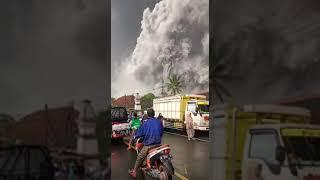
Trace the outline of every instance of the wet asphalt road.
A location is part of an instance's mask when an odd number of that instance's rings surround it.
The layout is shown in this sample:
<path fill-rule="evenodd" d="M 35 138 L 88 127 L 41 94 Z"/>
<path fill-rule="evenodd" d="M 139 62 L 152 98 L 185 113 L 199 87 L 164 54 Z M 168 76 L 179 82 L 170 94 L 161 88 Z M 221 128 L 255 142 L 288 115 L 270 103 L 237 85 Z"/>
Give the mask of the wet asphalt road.
<path fill-rule="evenodd" d="M 206 134 L 204 137 L 200 137 L 202 133 L 196 133 L 200 140 L 196 140 L 188 141 L 186 137 L 182 133 L 172 134 L 176 132 L 174 132 L 170 132 L 164 134 L 162 142 L 170 145 L 172 149 L 173 163 L 175 169 L 178 174 L 179 175 L 172 178 L 175 179 L 183 179 L 180 177 L 184 177 L 191 180 L 208 180 L 208 167 L 209 161 L 208 142 L 202 141 L 200 139 L 206 139 Z M 133 167 L 136 157 L 135 151 L 126 151 L 126 145 L 121 141 L 114 141 L 112 144 L 112 166 L 111 175 L 112 179 L 117 180 L 126 180 L 131 179 L 128 173 L 128 169 Z M 136 180 L 143 180 L 141 173 Z"/>

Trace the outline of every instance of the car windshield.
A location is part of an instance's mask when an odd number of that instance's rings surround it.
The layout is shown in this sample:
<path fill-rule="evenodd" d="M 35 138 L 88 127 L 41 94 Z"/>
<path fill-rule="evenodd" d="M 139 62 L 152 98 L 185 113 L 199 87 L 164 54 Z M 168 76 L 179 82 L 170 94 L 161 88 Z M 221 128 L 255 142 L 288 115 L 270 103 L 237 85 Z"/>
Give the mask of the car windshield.
<path fill-rule="evenodd" d="M 32 146 L 14 146 L 7 148 L 0 148 L 0 174 L 5 176 L 8 174 L 16 176 L 24 175 L 28 174 L 34 176 L 39 176 L 40 172 L 49 176 L 44 179 L 51 179 L 50 177 L 53 171 L 50 160 L 47 153 L 40 147 Z"/>
<path fill-rule="evenodd" d="M 128 118 L 126 109 L 124 108 L 120 108 L 121 107 L 117 108 L 112 108 L 111 111 L 111 118 L 113 122 L 127 122 Z"/>
<path fill-rule="evenodd" d="M 209 105 L 198 104 L 198 108 L 200 112 L 205 113 L 209 113 Z"/>
<path fill-rule="evenodd" d="M 288 153 L 288 158 L 290 158 L 300 165 L 305 166 L 320 166 L 320 130 L 302 129 L 287 129 L 284 131 L 282 131 L 284 143 Z"/>

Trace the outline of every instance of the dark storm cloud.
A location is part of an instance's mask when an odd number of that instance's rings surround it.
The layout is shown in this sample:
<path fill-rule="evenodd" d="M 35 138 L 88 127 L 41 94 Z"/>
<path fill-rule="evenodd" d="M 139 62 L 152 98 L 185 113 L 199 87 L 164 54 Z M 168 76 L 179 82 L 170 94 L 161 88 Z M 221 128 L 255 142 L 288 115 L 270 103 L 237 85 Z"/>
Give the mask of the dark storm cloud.
<path fill-rule="evenodd" d="M 235 3 L 239 2 L 230 0 L 223 2 L 217 3 L 215 7 L 216 13 L 215 19 L 212 19 L 215 26 L 215 39 L 218 46 L 224 42 L 232 42 L 228 50 L 236 56 L 228 64 L 230 71 L 242 77 L 244 81 L 239 81 L 225 82 L 232 93 L 236 101 L 243 103 L 270 102 L 285 97 L 301 95 L 317 92 L 319 88 L 318 76 L 320 75 L 318 70 L 320 53 L 319 49 L 320 37 L 319 29 L 320 19 L 320 11 L 315 11 L 315 7 L 320 5 L 314 1 L 312 8 L 310 5 L 311 1 L 268 1 L 268 5 L 263 1 L 255 1 L 247 0 L 230 7 L 228 3 Z M 305 11 L 309 9 L 314 11 Z"/>
<path fill-rule="evenodd" d="M 68 101 L 73 100 L 77 103 L 85 98 L 90 98 L 97 108 L 101 108 L 105 105 L 106 89 L 106 77 L 107 79 L 105 51 L 106 47 L 105 36 L 106 38 L 106 2 L 99 0 L 93 1 L 75 0 L 71 1 L 19 0 L 14 1 L 6 1 L 9 3 L 2 3 L 1 9 L 10 9 L 13 11 L 1 11 L 8 21 L 9 25 L 1 25 L 8 29 L 0 35 L 8 38 L 8 41 L 1 41 L 1 46 L 8 47 L 6 53 L 1 53 L 1 58 L 7 61 L 1 61 L 0 71 L 2 86 L 6 87 L 1 89 L 1 96 L 5 97 L 6 101 L 1 101 L 0 106 L 0 111 L 12 113 L 14 115 L 20 112 L 25 113 L 41 108 L 46 102 L 49 106 L 58 106 L 65 105 Z"/>

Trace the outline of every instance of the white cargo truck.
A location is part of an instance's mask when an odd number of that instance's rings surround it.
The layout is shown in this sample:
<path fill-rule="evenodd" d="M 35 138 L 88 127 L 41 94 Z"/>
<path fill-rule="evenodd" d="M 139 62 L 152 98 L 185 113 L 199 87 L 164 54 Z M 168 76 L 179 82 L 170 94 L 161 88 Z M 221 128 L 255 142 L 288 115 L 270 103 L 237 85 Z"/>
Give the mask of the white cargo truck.
<path fill-rule="evenodd" d="M 161 113 L 164 119 L 163 124 L 165 128 L 171 128 L 181 130 L 185 130 L 185 117 L 191 112 L 194 123 L 195 130 L 209 131 L 209 103 L 206 99 L 206 96 L 200 95 L 190 95 L 179 95 L 153 99 L 153 109 L 155 110 L 156 116 Z"/>

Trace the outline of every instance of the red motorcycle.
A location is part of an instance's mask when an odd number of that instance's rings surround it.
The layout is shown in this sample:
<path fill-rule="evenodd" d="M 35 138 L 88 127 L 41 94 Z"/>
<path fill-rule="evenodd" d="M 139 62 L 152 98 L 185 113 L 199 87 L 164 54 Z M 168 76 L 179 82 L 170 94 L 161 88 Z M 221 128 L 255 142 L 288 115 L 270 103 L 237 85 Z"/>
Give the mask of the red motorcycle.
<path fill-rule="evenodd" d="M 153 148 L 149 150 L 148 154 L 143 163 L 141 168 L 143 173 L 145 177 L 146 180 L 148 176 L 150 179 L 164 180 L 171 180 L 173 175 L 174 175 L 174 169 L 172 163 L 172 155 L 170 154 L 171 150 L 170 146 L 167 144 L 163 144 L 165 145 L 160 145 Z M 143 140 L 142 138 L 138 138 L 135 142 L 135 148 L 138 156 L 143 146 Z"/>

